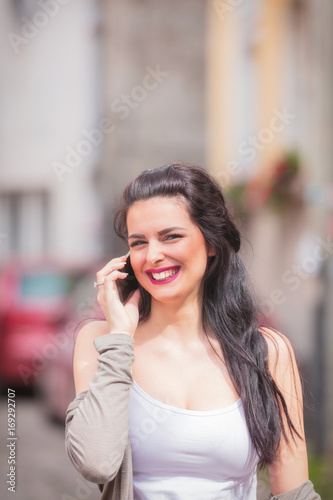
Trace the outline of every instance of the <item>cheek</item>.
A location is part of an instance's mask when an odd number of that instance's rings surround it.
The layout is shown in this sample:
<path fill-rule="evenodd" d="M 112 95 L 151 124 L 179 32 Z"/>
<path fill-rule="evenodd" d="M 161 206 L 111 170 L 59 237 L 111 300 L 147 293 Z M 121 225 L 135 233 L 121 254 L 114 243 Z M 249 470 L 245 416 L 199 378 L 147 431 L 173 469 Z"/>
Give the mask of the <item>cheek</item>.
<path fill-rule="evenodd" d="M 196 275 L 201 278 L 204 274 L 206 270 L 208 259 L 207 250 L 206 252 L 206 247 L 203 245 L 198 244 L 192 253 L 193 257 L 192 265 L 195 269 Z"/>
<path fill-rule="evenodd" d="M 139 259 L 137 255 L 131 255 L 131 265 L 133 270 L 136 275 L 139 273 L 140 265 L 140 257 Z"/>
<path fill-rule="evenodd" d="M 135 275 L 137 279 L 142 286 L 142 282 L 146 276 L 144 272 L 142 271 L 145 260 L 143 256 L 139 252 L 135 252 L 134 255 L 131 255 L 131 265 Z"/>
<path fill-rule="evenodd" d="M 201 264 L 207 260 L 208 256 L 206 246 L 204 242 L 200 239 L 197 239 L 193 245 L 191 254 L 196 261 L 201 262 Z"/>

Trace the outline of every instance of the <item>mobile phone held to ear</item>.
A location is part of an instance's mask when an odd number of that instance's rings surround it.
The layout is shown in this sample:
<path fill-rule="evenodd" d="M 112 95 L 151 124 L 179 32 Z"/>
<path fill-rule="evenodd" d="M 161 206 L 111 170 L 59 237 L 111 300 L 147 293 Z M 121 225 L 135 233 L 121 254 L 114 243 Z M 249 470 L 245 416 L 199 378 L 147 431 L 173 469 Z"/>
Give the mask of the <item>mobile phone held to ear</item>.
<path fill-rule="evenodd" d="M 117 280 L 117 286 L 121 301 L 126 302 L 130 294 L 138 288 L 139 284 L 135 276 L 133 269 L 131 265 L 129 251 L 128 254 L 125 266 L 122 268 L 121 272 L 128 273 L 128 275 L 125 279 Z"/>

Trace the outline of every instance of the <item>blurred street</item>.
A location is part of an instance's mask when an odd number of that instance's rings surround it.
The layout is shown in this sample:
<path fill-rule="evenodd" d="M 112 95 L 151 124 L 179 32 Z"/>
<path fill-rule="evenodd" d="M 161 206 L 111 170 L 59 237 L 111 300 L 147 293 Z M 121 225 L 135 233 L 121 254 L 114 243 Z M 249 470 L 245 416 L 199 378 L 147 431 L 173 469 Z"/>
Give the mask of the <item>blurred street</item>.
<path fill-rule="evenodd" d="M 3 395 L 0 400 L 1 441 L 0 466 L 2 473 L 0 492 L 0 499 L 5 500 L 12 498 L 19 500 L 97 500 L 100 496 L 97 485 L 85 481 L 75 469 L 66 453 L 64 442 L 64 426 L 60 424 L 54 424 L 47 420 L 41 410 L 38 402 L 32 396 L 18 396 L 16 401 L 17 419 L 17 432 L 16 461 L 17 469 L 15 494 L 7 490 L 7 473 L 9 473 L 7 439 L 7 400 Z"/>

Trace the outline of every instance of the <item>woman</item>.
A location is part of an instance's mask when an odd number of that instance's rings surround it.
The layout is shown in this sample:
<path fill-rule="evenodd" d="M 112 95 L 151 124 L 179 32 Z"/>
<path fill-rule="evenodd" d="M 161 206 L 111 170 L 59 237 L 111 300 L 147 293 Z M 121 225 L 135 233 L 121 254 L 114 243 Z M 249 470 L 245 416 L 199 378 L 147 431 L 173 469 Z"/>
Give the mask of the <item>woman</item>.
<path fill-rule="evenodd" d="M 258 311 L 247 283 L 245 270 L 239 255 L 240 235 L 227 210 L 223 196 L 216 182 L 202 169 L 181 164 L 174 164 L 141 173 L 124 191 L 124 204 L 115 217 L 115 232 L 128 241 L 130 252 L 129 274 L 124 272 L 127 255 L 113 259 L 97 273 L 98 299 L 106 320 L 92 322 L 82 328 L 77 337 L 74 356 L 74 374 L 76 397 L 68 408 L 66 416 L 66 449 L 75 467 L 87 480 L 97 483 L 104 499 L 256 499 L 256 466 L 268 466 L 273 499 L 318 498 L 308 477 L 307 456 L 304 434 L 301 385 L 293 351 L 287 339 L 280 333 L 264 327 L 259 328 Z"/>

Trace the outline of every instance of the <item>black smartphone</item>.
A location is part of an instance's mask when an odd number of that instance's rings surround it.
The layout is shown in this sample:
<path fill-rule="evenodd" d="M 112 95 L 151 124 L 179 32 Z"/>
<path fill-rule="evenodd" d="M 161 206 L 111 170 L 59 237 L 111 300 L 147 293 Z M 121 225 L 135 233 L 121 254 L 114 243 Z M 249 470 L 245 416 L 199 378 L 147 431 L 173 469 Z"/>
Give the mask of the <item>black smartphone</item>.
<path fill-rule="evenodd" d="M 125 279 L 117 279 L 117 286 L 121 301 L 124 303 L 128 299 L 129 295 L 139 287 L 139 284 L 136 278 L 130 261 L 130 256 L 128 252 L 128 255 L 125 266 L 121 270 L 121 272 L 129 273 Z"/>

